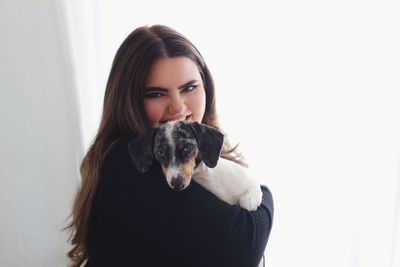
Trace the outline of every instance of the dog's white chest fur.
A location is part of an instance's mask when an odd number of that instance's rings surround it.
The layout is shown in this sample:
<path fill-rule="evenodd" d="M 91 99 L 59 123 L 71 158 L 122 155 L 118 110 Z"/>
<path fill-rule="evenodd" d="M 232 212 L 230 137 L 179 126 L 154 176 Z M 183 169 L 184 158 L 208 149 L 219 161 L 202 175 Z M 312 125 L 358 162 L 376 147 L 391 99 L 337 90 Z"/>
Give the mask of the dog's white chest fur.
<path fill-rule="evenodd" d="M 222 200 L 232 205 L 238 204 L 242 207 L 250 211 L 252 210 L 256 210 L 261 203 L 262 199 L 262 193 L 259 182 L 252 177 L 247 169 L 232 161 L 220 158 L 216 167 L 214 168 L 208 168 L 202 161 L 194 171 L 192 178 L 199 184 Z"/>

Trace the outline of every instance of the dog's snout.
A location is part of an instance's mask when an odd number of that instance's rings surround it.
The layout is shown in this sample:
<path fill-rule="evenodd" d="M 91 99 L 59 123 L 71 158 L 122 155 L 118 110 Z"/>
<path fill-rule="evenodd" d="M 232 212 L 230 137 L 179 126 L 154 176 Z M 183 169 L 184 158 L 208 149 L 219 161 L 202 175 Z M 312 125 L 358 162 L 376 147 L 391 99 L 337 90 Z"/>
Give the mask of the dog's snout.
<path fill-rule="evenodd" d="M 172 189 L 176 191 L 180 191 L 184 189 L 185 187 L 185 185 L 183 177 L 179 176 L 175 178 L 172 178 L 171 183 Z"/>

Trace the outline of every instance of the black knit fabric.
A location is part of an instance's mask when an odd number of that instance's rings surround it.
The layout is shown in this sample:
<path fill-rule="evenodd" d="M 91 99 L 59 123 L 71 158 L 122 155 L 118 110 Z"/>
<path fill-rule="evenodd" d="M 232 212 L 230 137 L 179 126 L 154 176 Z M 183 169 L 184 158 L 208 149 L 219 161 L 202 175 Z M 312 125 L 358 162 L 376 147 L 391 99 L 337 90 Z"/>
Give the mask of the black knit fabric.
<path fill-rule="evenodd" d="M 237 206 L 232 206 L 220 200 L 193 181 L 187 189 L 180 192 L 175 192 L 170 189 L 162 173 L 159 163 L 154 161 L 150 170 L 145 175 L 137 171 L 132 162 L 128 150 L 128 144 L 135 136 L 128 136 L 116 144 L 106 158 L 103 165 L 102 173 L 91 214 L 88 242 L 88 250 L 89 258 L 85 266 L 111 266 L 115 267 L 130 266 L 155 266 L 194 267 L 233 266 L 248 267 L 258 266 L 266 246 L 272 225 L 273 211 L 273 202 L 271 194 L 267 187 L 262 186 L 263 196 L 262 205 L 255 211 L 250 212 Z"/>

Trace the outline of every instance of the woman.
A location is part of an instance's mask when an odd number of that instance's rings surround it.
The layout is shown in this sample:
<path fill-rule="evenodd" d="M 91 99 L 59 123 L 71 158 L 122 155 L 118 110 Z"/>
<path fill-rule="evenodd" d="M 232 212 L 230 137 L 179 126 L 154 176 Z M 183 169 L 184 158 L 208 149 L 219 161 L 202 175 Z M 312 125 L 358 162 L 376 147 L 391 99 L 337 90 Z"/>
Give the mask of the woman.
<path fill-rule="evenodd" d="M 273 211 L 272 197 L 267 187 L 262 186 L 263 204 L 253 213 L 236 206 L 231 206 L 220 200 L 194 182 L 183 192 L 173 192 L 167 185 L 159 164 L 155 161 L 148 173 L 142 174 L 136 170 L 130 158 L 127 145 L 139 134 L 166 121 L 180 119 L 199 122 L 219 129 L 216 112 L 213 79 L 200 53 L 185 37 L 168 27 L 160 25 L 141 27 L 133 31 L 122 44 L 115 57 L 105 92 L 103 114 L 99 130 L 81 165 L 82 185 L 76 197 L 72 213 L 72 221 L 69 226 L 73 248 L 68 254 L 75 267 L 86 261 L 86 266 L 256 266 L 263 266 L 263 254 L 272 225 Z M 244 165 L 235 150 L 226 139 L 220 156 Z"/>

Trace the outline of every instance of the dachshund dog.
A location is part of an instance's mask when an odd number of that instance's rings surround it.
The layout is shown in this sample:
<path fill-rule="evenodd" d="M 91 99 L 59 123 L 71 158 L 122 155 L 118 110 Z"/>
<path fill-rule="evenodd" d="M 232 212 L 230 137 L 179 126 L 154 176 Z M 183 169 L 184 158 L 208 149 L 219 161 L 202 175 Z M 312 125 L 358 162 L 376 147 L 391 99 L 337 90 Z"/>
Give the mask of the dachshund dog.
<path fill-rule="evenodd" d="M 220 157 L 220 154 L 224 139 L 224 135 L 217 130 L 209 126 L 195 122 L 194 123 L 181 120 L 176 120 L 167 122 L 156 128 L 151 128 L 130 142 L 128 146 L 129 152 L 135 166 L 141 173 L 145 173 L 150 168 L 154 158 L 161 164 L 162 170 L 168 184 L 173 190 L 178 191 L 186 189 L 192 179 L 222 200 L 231 205 L 237 205 L 249 211 L 256 210 L 261 203 L 262 199 L 262 193 L 259 182 L 250 176 L 247 169 L 236 163 Z"/>

